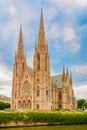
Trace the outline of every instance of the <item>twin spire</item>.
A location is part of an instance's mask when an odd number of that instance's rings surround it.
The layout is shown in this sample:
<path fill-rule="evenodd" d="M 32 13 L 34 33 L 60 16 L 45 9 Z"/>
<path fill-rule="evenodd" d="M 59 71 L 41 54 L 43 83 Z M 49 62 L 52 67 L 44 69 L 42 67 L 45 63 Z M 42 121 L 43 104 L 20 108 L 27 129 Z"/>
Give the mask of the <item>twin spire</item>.
<path fill-rule="evenodd" d="M 44 45 L 46 42 L 45 34 L 44 23 L 43 15 L 43 11 L 41 8 L 41 12 L 40 25 L 39 32 L 38 41 L 38 45 Z M 24 54 L 23 40 L 22 33 L 22 25 L 20 25 L 19 41 L 18 44 L 17 52 L 16 56 L 18 56 L 22 58 L 25 57 Z M 64 66 L 63 69 L 63 73 L 62 78 L 63 78 L 67 77 L 64 75 L 66 75 L 65 68 Z M 70 81 L 72 85 L 72 75 L 70 72 Z M 67 76 L 69 76 L 69 73 L 67 68 Z"/>
<path fill-rule="evenodd" d="M 44 25 L 43 12 L 42 8 L 41 11 L 40 25 L 38 39 L 38 44 L 41 45 L 45 44 L 46 42 L 45 34 Z M 22 56 L 23 58 L 24 54 L 24 50 L 23 43 L 22 30 L 22 25 L 20 25 L 20 29 L 19 38 L 18 44 L 17 53 L 18 56 Z"/>

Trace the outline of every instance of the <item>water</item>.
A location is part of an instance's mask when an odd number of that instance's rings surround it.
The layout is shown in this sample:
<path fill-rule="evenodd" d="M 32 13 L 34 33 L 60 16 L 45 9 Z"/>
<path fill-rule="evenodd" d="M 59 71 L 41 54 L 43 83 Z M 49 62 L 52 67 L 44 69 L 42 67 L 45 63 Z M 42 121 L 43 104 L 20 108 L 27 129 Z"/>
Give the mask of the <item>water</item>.
<path fill-rule="evenodd" d="M 87 130 L 87 125 L 60 125 L 56 126 L 45 126 L 31 127 L 26 127 L 12 128 L 5 128 L 7 129 L 3 128 L 0 128 L 0 130 Z"/>

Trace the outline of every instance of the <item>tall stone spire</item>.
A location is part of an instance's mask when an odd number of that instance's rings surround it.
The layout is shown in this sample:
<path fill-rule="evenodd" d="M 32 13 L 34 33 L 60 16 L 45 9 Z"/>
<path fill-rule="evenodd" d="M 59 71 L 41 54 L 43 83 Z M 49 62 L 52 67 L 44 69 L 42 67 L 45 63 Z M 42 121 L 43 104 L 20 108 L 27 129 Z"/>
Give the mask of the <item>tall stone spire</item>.
<path fill-rule="evenodd" d="M 20 29 L 19 38 L 17 51 L 17 58 L 18 56 L 22 58 L 24 57 L 24 50 L 23 43 L 22 30 L 22 25 L 20 25 Z"/>
<path fill-rule="evenodd" d="M 41 13 L 40 24 L 39 33 L 38 40 L 38 44 L 42 45 L 46 43 L 45 33 L 44 24 L 43 13 L 43 9 L 41 9 Z"/>
<path fill-rule="evenodd" d="M 51 99 L 51 95 L 47 96 L 46 93 L 48 90 L 48 93 L 52 93 L 51 92 L 52 87 L 51 89 L 50 78 L 50 59 L 48 53 L 48 47 L 47 42 L 45 36 L 44 22 L 43 17 L 43 12 L 41 8 L 40 28 L 39 26 L 39 29 L 38 42 L 36 47 L 35 48 L 34 63 L 34 84 L 33 88 L 34 87 L 33 91 L 34 95 L 34 103 L 33 101 L 34 105 L 34 109 L 41 110 L 51 110 L 52 106 L 51 108 L 52 103 L 50 99 Z M 39 93 L 39 99 L 38 97 L 37 93 L 36 95 L 38 89 Z M 48 101 L 47 99 L 48 97 Z"/>

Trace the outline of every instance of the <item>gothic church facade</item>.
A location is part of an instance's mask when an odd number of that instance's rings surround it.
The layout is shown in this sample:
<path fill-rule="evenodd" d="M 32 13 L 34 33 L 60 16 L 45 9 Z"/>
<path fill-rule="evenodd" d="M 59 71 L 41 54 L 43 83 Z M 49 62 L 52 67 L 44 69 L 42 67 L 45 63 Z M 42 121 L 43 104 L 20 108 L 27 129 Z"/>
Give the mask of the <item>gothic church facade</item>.
<path fill-rule="evenodd" d="M 12 101 L 11 105 L 12 109 L 17 110 L 38 110 L 42 111 L 47 110 L 51 110 L 64 109 L 75 110 L 77 106 L 76 104 L 76 100 L 74 96 L 74 93 L 72 83 L 72 76 L 71 74 L 69 75 L 68 69 L 66 73 L 64 67 L 63 69 L 63 73 L 60 75 L 55 76 L 51 77 L 50 74 L 50 59 L 48 53 L 48 45 L 46 40 L 44 27 L 43 12 L 41 11 L 40 25 L 38 39 L 37 43 L 35 46 L 35 52 L 34 56 L 33 69 L 27 66 L 26 60 L 26 56 L 24 52 L 23 42 L 22 31 L 22 27 L 20 27 L 20 31 L 18 45 L 17 52 L 15 55 L 15 60 L 13 69 L 13 73 L 12 92 Z"/>

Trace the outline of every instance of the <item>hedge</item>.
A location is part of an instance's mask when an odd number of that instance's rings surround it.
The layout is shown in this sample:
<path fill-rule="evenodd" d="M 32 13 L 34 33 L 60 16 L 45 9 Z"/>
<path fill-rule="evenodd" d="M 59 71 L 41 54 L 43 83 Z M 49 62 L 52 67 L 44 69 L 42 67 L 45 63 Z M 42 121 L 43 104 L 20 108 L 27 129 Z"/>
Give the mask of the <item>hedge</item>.
<path fill-rule="evenodd" d="M 0 112 L 0 124 L 5 123 L 3 124 L 7 123 L 12 122 L 12 121 L 17 123 L 17 122 L 32 123 L 32 122 L 34 123 L 39 122 L 44 123 L 44 122 L 49 124 L 53 124 L 57 123 L 62 124 L 87 124 L 87 112 L 36 112 L 26 111 L 24 112 Z"/>

